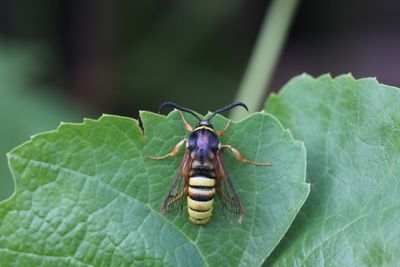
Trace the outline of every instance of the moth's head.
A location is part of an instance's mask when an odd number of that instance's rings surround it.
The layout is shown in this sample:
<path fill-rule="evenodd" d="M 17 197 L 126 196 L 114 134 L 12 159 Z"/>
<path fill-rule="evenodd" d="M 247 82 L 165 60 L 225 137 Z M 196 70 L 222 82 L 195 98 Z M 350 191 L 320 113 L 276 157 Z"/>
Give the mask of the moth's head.
<path fill-rule="evenodd" d="M 213 124 L 208 120 L 198 120 L 200 121 L 196 124 L 195 128 L 202 127 L 200 126 L 208 127 L 212 129 L 213 129 Z"/>

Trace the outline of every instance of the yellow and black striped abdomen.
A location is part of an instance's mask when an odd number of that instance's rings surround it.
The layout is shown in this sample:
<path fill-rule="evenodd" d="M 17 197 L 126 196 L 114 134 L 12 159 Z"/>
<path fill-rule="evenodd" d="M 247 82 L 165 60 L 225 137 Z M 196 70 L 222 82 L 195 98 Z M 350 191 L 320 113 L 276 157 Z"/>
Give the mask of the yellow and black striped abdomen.
<path fill-rule="evenodd" d="M 215 192 L 215 179 L 210 177 L 200 176 L 194 176 L 189 178 L 188 199 L 188 206 L 189 218 L 193 223 L 198 224 L 204 224 L 208 222 L 212 214 Z"/>
<path fill-rule="evenodd" d="M 189 218 L 193 223 L 198 224 L 204 224 L 208 222 L 212 214 L 215 192 L 215 183 L 214 174 L 212 170 L 208 168 L 204 168 L 200 171 L 194 169 L 191 171 L 192 175 L 189 179 L 188 196 L 188 208 Z M 211 167 L 209 164 L 207 167 Z"/>

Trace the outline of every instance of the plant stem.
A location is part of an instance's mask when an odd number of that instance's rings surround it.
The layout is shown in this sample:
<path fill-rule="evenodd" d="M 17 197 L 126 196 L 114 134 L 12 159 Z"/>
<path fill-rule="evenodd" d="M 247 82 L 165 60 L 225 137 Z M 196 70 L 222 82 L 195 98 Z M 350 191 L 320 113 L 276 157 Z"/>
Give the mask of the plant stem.
<path fill-rule="evenodd" d="M 249 62 L 235 100 L 245 102 L 248 106 L 250 112 L 254 112 L 261 106 L 264 101 L 264 97 L 268 90 L 266 89 L 269 83 L 278 59 L 284 44 L 285 39 L 297 5 L 298 0 L 273 0 L 266 16 L 264 20 L 258 37 Z M 231 112 L 231 118 L 235 120 L 242 118 L 246 113 L 240 109 L 236 109 Z"/>

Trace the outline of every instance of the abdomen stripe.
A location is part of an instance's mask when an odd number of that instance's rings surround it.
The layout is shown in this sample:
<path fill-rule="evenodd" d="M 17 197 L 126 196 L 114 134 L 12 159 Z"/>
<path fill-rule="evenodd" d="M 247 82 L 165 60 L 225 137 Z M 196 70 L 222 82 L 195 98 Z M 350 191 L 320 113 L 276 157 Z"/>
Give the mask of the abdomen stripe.
<path fill-rule="evenodd" d="M 189 218 L 193 223 L 200 224 L 204 224 L 208 222 L 212 214 L 212 211 L 215 193 L 215 179 L 204 176 L 194 176 L 189 178 L 188 199 L 188 206 Z"/>

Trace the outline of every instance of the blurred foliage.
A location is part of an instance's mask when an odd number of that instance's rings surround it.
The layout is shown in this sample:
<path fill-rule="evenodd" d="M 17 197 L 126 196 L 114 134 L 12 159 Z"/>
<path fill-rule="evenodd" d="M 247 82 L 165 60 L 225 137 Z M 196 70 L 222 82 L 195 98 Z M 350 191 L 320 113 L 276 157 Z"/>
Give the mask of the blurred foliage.
<path fill-rule="evenodd" d="M 0 0 L 0 35 L 9 39 L 17 38 L 44 42 L 53 49 L 52 57 L 58 68 L 50 75 L 62 81 L 66 93 L 94 107 L 97 113 L 110 113 L 136 117 L 138 110 L 157 110 L 161 102 L 174 101 L 194 109 L 203 114 L 232 102 L 235 96 L 268 3 L 258 3 L 241 0 L 203 1 L 164 1 L 154 0 L 142 2 L 126 1 L 62 1 L 57 4 L 47 1 L 39 3 L 26 3 L 21 15 L 21 1 Z"/>
<path fill-rule="evenodd" d="M 60 121 L 66 121 L 77 120 L 76 109 L 67 103 L 66 100 L 54 94 L 49 87 L 39 84 L 39 79 L 45 77 L 45 74 L 51 66 L 48 61 L 44 56 L 44 49 L 37 46 L 24 46 L 16 44 L 3 44 L 0 45 L 0 123 L 1 127 L 0 134 L 0 200 L 4 199 L 10 195 L 13 191 L 14 185 L 10 171 L 7 165 L 6 153 L 16 146 L 29 139 L 30 136 L 39 132 L 56 128 Z"/>

